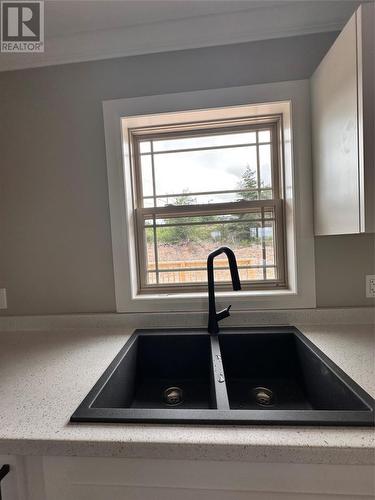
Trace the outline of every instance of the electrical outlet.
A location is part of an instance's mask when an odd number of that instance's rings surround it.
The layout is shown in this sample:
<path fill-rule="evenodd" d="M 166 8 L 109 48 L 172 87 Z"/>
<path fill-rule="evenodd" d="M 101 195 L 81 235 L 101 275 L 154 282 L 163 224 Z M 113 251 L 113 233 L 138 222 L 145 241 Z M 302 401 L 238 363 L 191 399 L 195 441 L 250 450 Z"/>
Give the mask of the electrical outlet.
<path fill-rule="evenodd" d="M 6 289 L 4 288 L 0 288 L 0 309 L 7 309 L 7 300 Z"/>
<path fill-rule="evenodd" d="M 366 298 L 375 298 L 375 275 L 367 275 L 366 278 Z"/>

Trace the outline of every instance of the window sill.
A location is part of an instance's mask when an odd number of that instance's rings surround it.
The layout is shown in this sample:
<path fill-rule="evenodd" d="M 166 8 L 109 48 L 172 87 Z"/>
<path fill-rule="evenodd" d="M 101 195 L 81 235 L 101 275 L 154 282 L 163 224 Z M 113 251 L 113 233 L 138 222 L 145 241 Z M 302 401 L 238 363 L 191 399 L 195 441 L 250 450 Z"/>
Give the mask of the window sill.
<path fill-rule="evenodd" d="M 215 291 L 216 298 L 226 298 L 230 299 L 252 297 L 270 297 L 292 295 L 297 295 L 291 289 L 284 289 L 280 290 L 259 290 L 253 291 L 249 290 L 241 291 Z M 207 298 L 207 292 L 193 292 L 191 293 L 156 293 L 138 294 L 134 296 L 135 300 L 176 300 L 183 300 Z"/>
<path fill-rule="evenodd" d="M 284 289 L 280 290 L 265 290 L 233 292 L 228 291 L 216 292 L 216 296 L 217 308 L 227 306 L 229 301 L 232 305 L 232 310 L 273 309 L 311 308 L 316 306 L 314 293 L 306 294 L 302 295 L 290 289 Z M 207 292 L 198 292 L 200 293 L 160 294 L 142 294 L 134 295 L 130 300 L 129 305 L 132 311 L 145 312 L 207 311 Z"/>

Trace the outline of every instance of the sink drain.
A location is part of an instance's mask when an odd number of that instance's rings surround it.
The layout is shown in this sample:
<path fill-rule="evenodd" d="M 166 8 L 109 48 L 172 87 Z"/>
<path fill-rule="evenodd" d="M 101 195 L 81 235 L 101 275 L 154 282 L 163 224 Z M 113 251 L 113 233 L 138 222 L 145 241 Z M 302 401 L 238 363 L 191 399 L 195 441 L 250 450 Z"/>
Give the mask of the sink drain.
<path fill-rule="evenodd" d="M 164 391 L 163 396 L 164 401 L 167 405 L 171 406 L 175 406 L 181 404 L 183 400 L 183 392 L 181 388 L 177 387 L 169 387 Z"/>
<path fill-rule="evenodd" d="M 270 389 L 263 387 L 257 387 L 252 390 L 256 403 L 262 406 L 271 406 L 274 404 L 275 400 L 274 393 Z"/>

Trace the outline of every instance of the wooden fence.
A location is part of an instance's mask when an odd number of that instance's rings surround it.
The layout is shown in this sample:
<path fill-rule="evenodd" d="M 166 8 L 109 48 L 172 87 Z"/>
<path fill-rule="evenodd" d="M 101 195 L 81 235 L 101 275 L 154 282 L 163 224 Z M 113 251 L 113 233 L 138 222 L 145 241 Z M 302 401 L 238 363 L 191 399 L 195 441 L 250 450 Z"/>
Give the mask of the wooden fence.
<path fill-rule="evenodd" d="M 158 261 L 160 283 L 186 283 L 203 282 L 207 281 L 206 260 L 198 260 L 170 261 Z M 263 267 L 257 268 L 248 268 L 252 266 L 262 265 L 258 258 L 253 258 L 240 258 L 236 260 L 239 268 L 240 279 L 244 281 L 264 279 Z M 228 266 L 228 261 L 225 259 L 215 259 L 215 280 L 220 281 L 230 281 L 230 274 Z M 266 270 L 266 275 L 268 279 L 274 279 L 274 268 L 271 267 Z M 155 264 L 149 262 L 148 271 L 155 271 Z M 156 277 L 154 273 L 150 275 L 150 282 L 156 282 Z M 162 271 L 168 269 L 174 269 L 174 271 Z M 226 267 L 226 269 L 216 269 L 219 267 Z M 272 265 L 271 260 L 268 265 Z M 241 267 L 247 267 L 244 269 Z"/>

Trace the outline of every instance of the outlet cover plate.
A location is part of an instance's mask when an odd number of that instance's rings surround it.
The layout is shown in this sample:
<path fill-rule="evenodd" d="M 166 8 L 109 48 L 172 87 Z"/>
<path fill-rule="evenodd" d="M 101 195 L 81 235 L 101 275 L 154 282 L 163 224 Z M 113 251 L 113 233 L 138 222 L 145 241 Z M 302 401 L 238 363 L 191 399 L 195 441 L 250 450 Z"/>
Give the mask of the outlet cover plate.
<path fill-rule="evenodd" d="M 375 298 L 375 275 L 366 275 L 366 298 Z"/>

